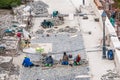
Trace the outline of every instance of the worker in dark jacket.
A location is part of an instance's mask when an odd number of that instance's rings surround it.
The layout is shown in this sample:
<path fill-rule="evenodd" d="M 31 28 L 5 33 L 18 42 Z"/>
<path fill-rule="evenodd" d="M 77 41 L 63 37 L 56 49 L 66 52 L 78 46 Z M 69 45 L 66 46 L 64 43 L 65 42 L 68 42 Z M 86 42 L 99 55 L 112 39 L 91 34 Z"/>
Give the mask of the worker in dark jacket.
<path fill-rule="evenodd" d="M 45 62 L 45 66 L 52 66 L 54 64 L 54 60 L 53 60 L 52 56 L 48 56 L 47 58 L 46 56 Z"/>

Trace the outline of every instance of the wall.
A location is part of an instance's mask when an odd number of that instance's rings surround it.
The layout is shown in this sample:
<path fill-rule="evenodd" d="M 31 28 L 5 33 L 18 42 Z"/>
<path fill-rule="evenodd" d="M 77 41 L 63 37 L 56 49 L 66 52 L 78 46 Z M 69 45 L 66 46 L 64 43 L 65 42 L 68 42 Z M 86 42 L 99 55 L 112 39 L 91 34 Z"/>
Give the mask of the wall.
<path fill-rule="evenodd" d="M 119 73 L 120 73 L 120 50 L 116 49 L 119 48 L 120 48 L 120 41 L 119 41 L 116 33 L 114 28 L 111 24 L 108 18 L 108 16 L 105 22 L 106 31 L 106 35 L 114 35 L 109 37 L 110 41 L 110 44 L 111 48 L 115 50 L 114 63 L 115 61 L 116 68 Z M 91 0 L 92 6 L 96 15 L 100 20 L 100 25 L 103 26 L 101 15 L 103 11 L 104 10 L 99 10 L 96 5 L 95 6 L 94 0 Z M 102 26 L 101 28 L 103 28 Z"/>

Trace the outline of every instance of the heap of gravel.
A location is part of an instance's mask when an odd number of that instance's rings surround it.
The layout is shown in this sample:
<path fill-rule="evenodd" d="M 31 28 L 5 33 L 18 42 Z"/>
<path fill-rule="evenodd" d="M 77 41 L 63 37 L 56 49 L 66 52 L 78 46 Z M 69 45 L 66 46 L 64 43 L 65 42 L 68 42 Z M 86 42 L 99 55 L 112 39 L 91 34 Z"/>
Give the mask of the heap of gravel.
<path fill-rule="evenodd" d="M 19 67 L 18 66 L 14 66 L 13 63 L 9 70 L 5 70 L 5 69 L 0 67 L 0 80 L 18 80 L 19 78 Z"/>
<path fill-rule="evenodd" d="M 56 30 L 54 29 L 50 29 L 45 32 L 52 33 Z"/>
<path fill-rule="evenodd" d="M 43 34 L 44 32 L 44 30 L 42 29 L 38 29 L 36 32 L 36 34 Z"/>
<path fill-rule="evenodd" d="M 47 17 L 48 13 L 48 9 L 47 11 L 48 5 L 41 1 L 35 1 L 33 2 L 32 2 L 28 5 L 30 5 L 32 10 L 36 17 L 37 16 L 45 16 L 46 15 Z"/>
<path fill-rule="evenodd" d="M 6 28 L 11 26 L 12 24 L 13 16 L 11 14 L 8 14 L 4 15 L 0 15 L 0 28 L 5 28 L 6 26 Z"/>
<path fill-rule="evenodd" d="M 60 20 L 57 16 L 56 18 L 49 19 L 48 21 L 52 22 L 54 25 L 54 26 L 58 26 L 64 24 L 64 21 Z"/>
<path fill-rule="evenodd" d="M 76 28 L 61 28 L 57 31 L 59 32 L 63 32 L 74 33 L 78 31 Z"/>

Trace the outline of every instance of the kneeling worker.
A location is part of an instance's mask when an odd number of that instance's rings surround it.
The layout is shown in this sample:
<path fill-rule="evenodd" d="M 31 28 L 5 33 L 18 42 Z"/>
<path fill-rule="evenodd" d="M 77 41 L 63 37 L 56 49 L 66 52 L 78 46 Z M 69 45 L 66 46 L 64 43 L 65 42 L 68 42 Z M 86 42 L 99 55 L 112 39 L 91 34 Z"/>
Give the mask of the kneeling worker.
<path fill-rule="evenodd" d="M 66 53 L 65 51 L 63 57 L 62 61 L 62 65 L 68 65 L 68 63 L 69 59 L 67 54 Z"/>
<path fill-rule="evenodd" d="M 74 65 L 80 65 L 81 58 L 79 53 L 76 58 L 74 60 Z"/>
<path fill-rule="evenodd" d="M 30 58 L 26 57 L 25 57 L 22 64 L 24 67 L 31 67 L 35 65 L 30 61 Z"/>
<path fill-rule="evenodd" d="M 45 66 L 52 66 L 54 64 L 54 60 L 53 60 L 52 56 L 48 56 L 47 58 L 46 56 L 45 62 Z"/>

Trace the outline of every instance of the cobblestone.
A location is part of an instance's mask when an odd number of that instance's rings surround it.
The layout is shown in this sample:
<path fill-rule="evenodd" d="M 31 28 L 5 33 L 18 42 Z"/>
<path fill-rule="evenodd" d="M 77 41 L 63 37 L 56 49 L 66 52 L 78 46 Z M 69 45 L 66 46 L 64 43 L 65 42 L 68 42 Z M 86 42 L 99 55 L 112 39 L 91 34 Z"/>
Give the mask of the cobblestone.
<path fill-rule="evenodd" d="M 55 57 L 60 58 L 58 57 L 62 57 L 63 54 L 61 54 L 65 51 L 69 54 L 74 54 L 75 57 L 78 53 L 80 53 L 82 58 L 86 58 L 84 47 L 84 42 L 83 42 L 81 33 L 77 32 L 79 33 L 74 34 L 76 35 L 77 35 L 77 36 L 73 38 L 72 36 L 71 38 L 71 34 L 67 33 L 55 34 L 50 34 L 50 36 L 48 37 L 45 36 L 46 34 L 40 35 L 42 34 L 37 34 L 37 35 L 39 39 L 34 39 L 30 42 L 33 43 L 52 43 L 52 48 L 53 46 L 51 54 L 52 53 L 56 53 Z M 42 37 L 43 35 L 44 35 L 44 37 Z M 59 54 L 60 55 L 57 54 L 58 52 Z"/>
<path fill-rule="evenodd" d="M 75 76 L 80 75 L 88 75 L 87 71 L 88 73 L 88 67 L 83 66 L 75 67 L 66 67 L 62 66 L 64 67 L 58 67 L 51 69 L 42 70 L 40 67 L 28 68 L 23 68 L 21 71 L 21 80 L 37 80 L 38 79 L 43 80 L 41 79 L 48 80 L 90 80 L 88 78 L 82 79 L 75 79 Z"/>
<path fill-rule="evenodd" d="M 35 16 L 37 16 L 48 15 L 48 9 L 47 11 L 48 5 L 41 1 L 36 1 L 29 4 L 31 7 L 34 14 L 35 12 Z"/>
<path fill-rule="evenodd" d="M 79 32 L 78 32 L 74 34 L 78 36 L 74 37 L 71 37 L 72 34 L 64 32 L 65 33 L 54 34 L 54 33 L 49 35 L 51 36 L 47 37 L 45 36 L 47 34 L 38 34 L 37 35 L 38 39 L 34 39 L 30 42 L 33 43 L 52 43 L 52 52 L 48 54 L 50 54 L 54 53 L 54 59 L 58 60 L 62 58 L 64 50 L 65 52 L 66 50 L 67 54 L 73 54 L 73 58 L 74 57 L 79 53 L 81 54 L 82 59 L 86 59 L 87 58 L 85 52 L 84 48 L 84 44 L 81 33 Z M 66 66 L 60 66 L 62 67 L 57 66 L 54 68 L 42 69 L 42 67 L 25 68 L 22 68 L 20 72 L 20 74 L 21 80 L 38 80 L 36 79 L 43 80 L 41 79 L 46 80 L 89 80 L 89 78 L 79 79 L 75 79 L 75 76 L 82 75 L 88 75 L 89 67 L 90 66 L 86 65 L 84 66 L 72 67 L 68 66 L 64 67 Z M 43 35 L 44 35 L 44 37 L 42 37 Z"/>

